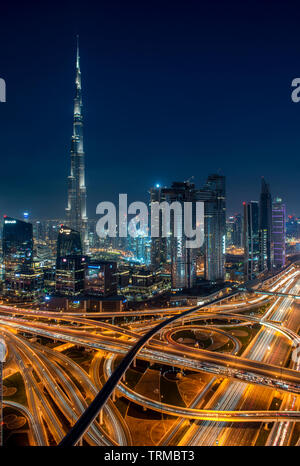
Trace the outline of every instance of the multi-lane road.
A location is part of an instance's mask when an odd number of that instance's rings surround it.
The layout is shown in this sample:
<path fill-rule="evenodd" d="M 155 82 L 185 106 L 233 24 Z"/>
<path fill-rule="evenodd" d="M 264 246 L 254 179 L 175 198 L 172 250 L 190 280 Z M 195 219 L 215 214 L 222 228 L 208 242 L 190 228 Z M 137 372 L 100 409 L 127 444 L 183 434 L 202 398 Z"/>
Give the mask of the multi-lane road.
<path fill-rule="evenodd" d="M 295 427 L 300 418 L 299 404 L 300 388 L 299 359 L 297 352 L 300 342 L 298 335 L 300 323 L 296 297 L 300 295 L 300 268 L 294 265 L 260 285 L 271 294 L 259 294 L 260 286 L 256 286 L 254 294 L 238 290 L 229 291 L 210 301 L 193 308 L 173 308 L 113 313 L 65 313 L 24 308 L 0 304 L 0 335 L 6 342 L 8 353 L 4 373 L 4 383 L 11 373 L 18 373 L 24 382 L 26 401 L 22 406 L 12 399 L 5 399 L 5 406 L 11 405 L 27 418 L 30 431 L 28 442 L 35 445 L 71 444 L 80 440 L 89 445 L 129 445 L 134 443 L 130 426 L 124 418 L 116 401 L 116 394 L 145 409 L 171 415 L 175 421 L 158 443 L 186 445 L 253 445 L 261 442 L 267 445 L 285 445 L 295 442 Z M 147 362 L 205 375 L 206 381 L 186 407 L 163 402 L 123 383 L 122 378 L 128 368 L 135 366 L 136 357 Z M 175 338 L 177 333 L 189 331 L 225 337 L 231 342 L 232 351 L 203 349 Z M 87 349 L 85 365 L 76 362 L 63 348 L 75 348 Z M 117 355 L 125 356 L 119 367 L 115 363 Z M 244 342 L 245 328 L 253 337 Z M 137 316 L 139 320 L 129 321 Z M 39 344 L 34 337 L 41 339 Z"/>

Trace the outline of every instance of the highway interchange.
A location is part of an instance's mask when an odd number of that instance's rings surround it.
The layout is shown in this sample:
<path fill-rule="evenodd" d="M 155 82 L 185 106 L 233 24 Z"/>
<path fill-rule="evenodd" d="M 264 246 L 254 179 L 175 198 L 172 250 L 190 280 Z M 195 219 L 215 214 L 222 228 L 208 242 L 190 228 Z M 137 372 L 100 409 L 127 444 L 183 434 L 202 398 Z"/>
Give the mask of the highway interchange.
<path fill-rule="evenodd" d="M 299 347 L 300 309 L 297 298 L 300 293 L 300 269 L 295 263 L 277 275 L 269 278 L 250 291 L 232 290 L 207 303 L 191 308 L 172 308 L 112 313 L 53 312 L 0 304 L 0 337 L 6 342 L 7 354 L 4 369 L 4 383 L 16 374 L 23 381 L 26 399 L 23 403 L 4 396 L 4 407 L 13 409 L 27 418 L 29 445 L 63 445 L 74 425 L 78 428 L 76 443 L 90 445 L 135 445 L 136 441 L 128 415 L 120 410 L 119 399 L 125 400 L 126 406 L 137 405 L 151 418 L 151 412 L 171 419 L 170 426 L 155 444 L 160 445 L 286 445 L 297 444 L 299 437 L 300 356 Z M 139 361 L 163 377 L 159 370 L 169 368 L 187 379 L 193 374 L 202 380 L 193 396 L 185 406 L 170 403 L 148 393 L 142 393 L 134 386 L 130 387 L 126 381 L 127 371 L 133 371 Z M 203 348 L 179 338 L 185 331 L 213 342 L 226 340 L 228 348 L 215 349 L 214 345 Z M 70 356 L 73 349 L 80 350 L 86 359 L 85 366 Z M 131 352 L 132 358 L 123 370 L 119 361 Z M 99 391 L 106 392 L 98 404 L 93 402 Z M 245 331 L 252 336 L 248 341 L 241 337 Z M 146 444 L 149 440 L 145 432 L 145 439 L 138 444 Z M 86 423 L 79 421 L 85 417 Z"/>

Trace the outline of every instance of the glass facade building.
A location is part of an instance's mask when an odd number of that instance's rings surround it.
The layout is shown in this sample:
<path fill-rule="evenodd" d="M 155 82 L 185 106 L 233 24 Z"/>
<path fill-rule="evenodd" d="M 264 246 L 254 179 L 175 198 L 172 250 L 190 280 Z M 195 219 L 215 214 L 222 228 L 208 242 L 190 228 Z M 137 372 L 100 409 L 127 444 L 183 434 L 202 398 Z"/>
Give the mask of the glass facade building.
<path fill-rule="evenodd" d="M 178 216 L 174 215 L 174 209 L 170 209 L 170 223 L 171 227 L 170 236 L 166 238 L 161 238 L 162 230 L 162 220 L 161 216 L 151 220 L 159 224 L 159 238 L 152 238 L 152 265 L 157 267 L 167 260 L 168 254 L 168 240 L 170 244 L 171 270 L 171 285 L 173 290 L 187 289 L 192 288 L 196 285 L 196 260 L 204 251 L 205 263 L 205 279 L 212 282 L 220 282 L 225 280 L 226 218 L 226 200 L 225 177 L 217 174 L 212 174 L 208 178 L 205 186 L 201 189 L 197 189 L 194 184 L 189 182 L 174 182 L 170 188 L 152 188 L 151 193 L 151 202 L 179 203 L 184 213 L 184 202 L 191 202 L 194 207 L 197 202 L 202 202 L 204 206 L 204 218 L 202 224 L 197 225 L 204 237 L 204 244 L 198 248 L 187 248 L 185 244 L 184 223 Z M 196 228 L 195 208 L 192 210 L 192 229 Z"/>
<path fill-rule="evenodd" d="M 77 231 L 63 225 L 62 224 L 58 233 L 57 242 L 57 257 L 64 257 L 70 255 L 82 255 L 82 247 L 80 233 Z"/>
<path fill-rule="evenodd" d="M 285 206 L 280 198 L 276 198 L 272 205 L 272 235 L 273 257 L 273 263 L 274 267 L 279 268 L 283 267 L 285 264 L 285 252 L 286 222 L 286 210 Z"/>
<path fill-rule="evenodd" d="M 226 223 L 226 247 L 233 246 L 238 247 L 238 248 L 242 246 L 242 217 L 239 213 L 235 215 L 229 217 Z"/>
<path fill-rule="evenodd" d="M 86 264 L 86 258 L 82 253 L 81 241 L 79 232 L 65 226 L 61 226 L 58 234 L 57 243 L 56 274 L 55 289 L 57 294 L 62 295 L 77 295 L 83 293 L 84 289 L 84 285 Z"/>
<path fill-rule="evenodd" d="M 272 249 L 271 245 L 272 237 L 272 200 L 270 191 L 269 186 L 266 182 L 264 178 L 262 178 L 260 199 L 259 206 L 259 245 L 260 249 L 259 266 L 259 271 L 271 270 L 272 266 Z"/>
<path fill-rule="evenodd" d="M 204 206 L 205 217 L 204 221 L 205 231 L 205 279 L 213 282 L 217 282 L 224 281 L 225 277 L 225 264 L 226 242 L 226 201 L 225 178 L 224 176 L 213 174 L 208 177 L 206 185 L 202 191 L 201 191 L 204 202 Z"/>
<path fill-rule="evenodd" d="M 244 272 L 245 280 L 251 280 L 255 278 L 259 271 L 260 246 L 259 243 L 259 205 L 257 201 L 251 201 L 247 203 L 245 201 L 243 204 L 244 209 L 243 232 L 244 261 Z"/>
<path fill-rule="evenodd" d="M 167 238 L 162 236 L 162 213 L 160 210 L 157 215 L 153 215 L 151 218 L 151 223 L 156 225 L 159 231 L 159 237 L 151 237 L 151 266 L 155 269 L 160 267 L 167 262 Z M 150 206 L 156 203 L 158 204 L 166 201 L 166 197 L 165 192 L 163 188 L 157 186 L 150 189 Z"/>
<path fill-rule="evenodd" d="M 100 296 L 106 297 L 116 295 L 118 290 L 118 285 L 117 266 L 116 262 L 104 261 L 90 261 L 86 267 L 85 276 L 85 293 L 89 295 Z"/>
<path fill-rule="evenodd" d="M 4 291 L 5 295 L 22 301 L 34 299 L 41 293 L 43 284 L 43 272 L 33 263 L 33 228 L 31 223 L 23 221 L 10 217 L 5 216 L 3 225 L 2 242 L 4 273 Z"/>
<path fill-rule="evenodd" d="M 70 255 L 65 257 L 57 258 L 56 267 L 56 280 L 55 289 L 56 293 L 60 295 L 71 296 L 75 296 L 83 293 L 84 289 L 84 283 L 86 264 L 86 257 L 79 255 Z"/>
<path fill-rule="evenodd" d="M 184 230 L 184 224 L 182 214 L 184 211 L 184 202 L 190 202 L 195 203 L 196 199 L 196 192 L 195 185 L 187 181 L 188 182 L 174 182 L 170 188 L 164 188 L 163 192 L 164 192 L 165 199 L 168 204 L 177 203 L 181 208 L 181 215 L 175 215 L 175 209 L 170 209 L 170 237 L 171 259 L 171 286 L 173 290 L 189 289 L 194 287 L 196 283 L 196 253 L 195 248 L 190 248 L 186 247 L 186 240 Z"/>
<path fill-rule="evenodd" d="M 31 223 L 26 222 L 9 217 L 4 217 L 2 242 L 4 266 L 6 271 L 15 270 L 23 266 L 31 266 L 33 258 L 33 228 Z"/>

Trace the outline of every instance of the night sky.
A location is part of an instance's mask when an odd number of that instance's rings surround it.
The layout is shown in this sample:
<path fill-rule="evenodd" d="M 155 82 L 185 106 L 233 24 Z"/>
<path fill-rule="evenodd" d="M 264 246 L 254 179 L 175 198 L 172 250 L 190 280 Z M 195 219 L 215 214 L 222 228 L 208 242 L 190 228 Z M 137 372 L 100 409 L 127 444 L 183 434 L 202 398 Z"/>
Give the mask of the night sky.
<path fill-rule="evenodd" d="M 28 208 L 33 218 L 57 218 L 63 216 L 67 200 L 67 177 L 69 172 L 75 69 L 75 35 L 79 33 L 83 92 L 84 130 L 88 216 L 94 218 L 97 203 L 104 200 L 115 200 L 117 193 L 128 193 L 130 200 L 147 200 L 147 190 L 156 183 L 164 185 L 194 177 L 197 185 L 201 186 L 209 173 L 216 172 L 227 176 L 227 214 L 240 211 L 242 200 L 258 200 L 262 174 L 270 184 L 272 195 L 284 197 L 289 212 L 300 216 L 299 193 L 300 118 L 300 104 L 291 102 L 291 80 L 300 76 L 300 6 L 293 2 L 264 0 L 243 2 L 217 1 L 138 1 L 46 1 L 2 2 L 0 9 L 0 76 L 7 81 L 7 103 L 0 103 L 0 213 L 18 217 Z"/>

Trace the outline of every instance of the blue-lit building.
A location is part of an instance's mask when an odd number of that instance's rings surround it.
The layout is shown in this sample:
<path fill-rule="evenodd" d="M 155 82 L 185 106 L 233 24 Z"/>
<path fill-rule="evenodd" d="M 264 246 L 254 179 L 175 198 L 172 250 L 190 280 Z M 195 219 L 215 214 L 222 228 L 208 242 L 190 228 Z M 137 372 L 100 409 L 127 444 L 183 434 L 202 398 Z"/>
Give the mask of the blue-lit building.
<path fill-rule="evenodd" d="M 20 300 L 30 300 L 38 296 L 41 292 L 43 284 L 43 276 L 42 271 L 33 263 L 33 228 L 31 223 L 22 221 L 14 218 L 5 216 L 3 224 L 2 243 L 4 274 L 4 293 L 6 296 Z"/>

